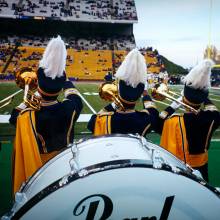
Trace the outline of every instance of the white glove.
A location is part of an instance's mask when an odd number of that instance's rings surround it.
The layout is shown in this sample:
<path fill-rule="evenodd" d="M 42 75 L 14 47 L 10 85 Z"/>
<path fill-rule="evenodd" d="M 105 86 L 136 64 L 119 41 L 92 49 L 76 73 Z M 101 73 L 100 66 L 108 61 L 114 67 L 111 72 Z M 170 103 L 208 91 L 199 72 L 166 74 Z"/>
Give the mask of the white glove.
<path fill-rule="evenodd" d="M 37 90 L 34 94 L 35 96 L 40 97 L 42 96 L 40 94 Z"/>
<path fill-rule="evenodd" d="M 184 96 L 184 90 L 181 90 L 180 94 L 182 95 L 180 96 Z"/>
<path fill-rule="evenodd" d="M 174 101 L 170 104 L 170 108 L 171 107 L 175 110 L 179 108 L 181 105 L 179 102 Z M 182 101 L 182 96 L 181 96 L 176 100 L 181 101 Z"/>
<path fill-rule="evenodd" d="M 111 104 L 114 110 L 115 108 L 115 111 L 118 107 L 115 102 L 112 102 Z"/>
<path fill-rule="evenodd" d="M 19 104 L 16 108 L 20 110 L 23 110 L 27 107 L 25 103 L 23 102 Z"/>

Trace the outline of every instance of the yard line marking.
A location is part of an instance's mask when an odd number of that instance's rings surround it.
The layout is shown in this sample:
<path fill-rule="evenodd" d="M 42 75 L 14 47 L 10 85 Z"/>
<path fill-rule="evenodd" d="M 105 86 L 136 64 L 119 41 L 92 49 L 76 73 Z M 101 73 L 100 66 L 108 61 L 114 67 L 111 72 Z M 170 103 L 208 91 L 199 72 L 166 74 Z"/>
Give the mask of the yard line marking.
<path fill-rule="evenodd" d="M 220 102 L 220 100 L 218 99 L 216 99 L 210 98 L 212 102 L 213 101 Z"/>
<path fill-rule="evenodd" d="M 0 101 L 0 104 L 11 98 L 12 98 L 24 90 L 22 89 L 19 90 L 7 97 Z"/>
<path fill-rule="evenodd" d="M 96 96 L 100 94 L 96 92 L 95 92 L 84 92 L 83 95 L 92 96 Z"/>
<path fill-rule="evenodd" d="M 210 96 L 215 96 L 219 97 L 219 95 L 214 94 L 210 94 Z"/>
<path fill-rule="evenodd" d="M 93 108 L 81 94 L 82 93 L 78 93 L 79 95 L 82 99 L 92 112 L 94 114 L 96 114 L 96 112 Z"/>
<path fill-rule="evenodd" d="M 93 114 L 80 114 L 79 118 L 78 118 L 77 122 L 88 122 L 90 119 L 92 115 Z M 10 115 L 0 115 L 0 123 L 9 123 L 9 121 Z"/>
<path fill-rule="evenodd" d="M 92 132 L 86 131 L 82 132 L 79 133 L 81 134 L 92 134 Z"/>
<path fill-rule="evenodd" d="M 220 139 L 211 139 L 212 142 L 220 142 Z"/>

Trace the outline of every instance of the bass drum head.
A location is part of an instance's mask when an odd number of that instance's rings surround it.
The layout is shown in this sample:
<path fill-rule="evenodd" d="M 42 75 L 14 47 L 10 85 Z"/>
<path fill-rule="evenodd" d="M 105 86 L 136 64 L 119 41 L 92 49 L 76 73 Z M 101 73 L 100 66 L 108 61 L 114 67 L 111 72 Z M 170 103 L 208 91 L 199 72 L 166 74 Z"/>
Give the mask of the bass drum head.
<path fill-rule="evenodd" d="M 127 159 L 132 160 L 138 159 L 145 160 L 145 163 L 152 164 L 156 161 L 158 157 L 162 158 L 162 162 L 164 162 L 168 164 L 174 168 L 178 168 L 187 172 L 191 172 L 190 171 L 183 162 L 179 160 L 167 151 L 158 146 L 136 136 L 120 135 L 111 135 L 96 138 L 92 138 L 87 140 L 83 140 L 73 146 L 68 148 L 50 160 L 41 168 L 33 175 L 23 188 L 22 192 L 26 194 L 27 199 L 31 198 L 37 193 L 55 181 L 70 173 L 71 171 L 71 164 L 73 161 L 73 155 L 74 147 L 78 148 L 76 153 L 75 151 L 74 161 L 77 163 L 78 169 L 82 169 L 86 167 L 100 163 L 111 161 L 119 160 L 123 160 Z"/>
<path fill-rule="evenodd" d="M 15 219 L 64 219 L 84 220 L 97 219 L 110 219 L 114 220 L 127 219 L 139 219 L 184 220 L 188 219 L 195 220 L 215 220 L 220 219 L 220 211 L 219 213 L 220 201 L 219 196 L 204 186 L 188 177 L 165 170 L 159 169 L 155 169 L 142 161 L 119 161 L 104 163 L 89 167 L 77 174 L 67 176 L 52 184 L 36 195 L 25 204 L 14 215 Z"/>

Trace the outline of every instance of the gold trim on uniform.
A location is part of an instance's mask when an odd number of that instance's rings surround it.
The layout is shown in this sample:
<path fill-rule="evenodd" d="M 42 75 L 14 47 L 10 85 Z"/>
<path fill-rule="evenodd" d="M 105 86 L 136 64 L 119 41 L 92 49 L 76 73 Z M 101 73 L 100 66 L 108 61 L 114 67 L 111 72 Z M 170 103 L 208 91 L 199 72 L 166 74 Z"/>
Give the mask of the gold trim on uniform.
<path fill-rule="evenodd" d="M 72 115 L 71 122 L 68 130 L 67 137 L 67 146 L 69 144 L 70 140 L 69 141 L 70 137 L 70 133 L 73 128 L 73 120 L 75 116 L 76 112 L 75 110 Z"/>
<path fill-rule="evenodd" d="M 121 94 L 118 94 L 120 100 L 126 104 L 134 105 L 136 102 L 137 101 L 130 102 L 132 101 L 128 101 L 124 99 L 119 95 Z"/>
<path fill-rule="evenodd" d="M 212 104 L 208 104 L 210 105 L 205 105 L 204 111 L 218 111 L 218 109 L 216 108 L 217 107 Z"/>
<path fill-rule="evenodd" d="M 58 101 L 57 100 L 53 101 L 48 101 L 42 100 L 41 105 L 42 106 L 50 106 L 58 103 Z"/>
<path fill-rule="evenodd" d="M 100 111 L 102 112 L 97 113 L 97 115 L 102 116 L 109 115 L 113 115 L 115 113 L 113 111 L 109 112 L 105 111 L 107 112 L 104 111 Z"/>
<path fill-rule="evenodd" d="M 208 141 L 212 130 L 212 128 L 214 124 L 214 119 L 211 124 L 207 135 L 205 148 L 205 152 L 207 152 L 208 148 L 207 150 L 208 145 Z"/>
<path fill-rule="evenodd" d="M 191 106 L 196 107 L 198 107 L 202 104 L 196 104 L 191 102 L 187 99 L 186 99 L 185 95 L 183 98 L 183 102 Z"/>
<path fill-rule="evenodd" d="M 148 124 L 145 128 L 143 132 L 142 131 L 142 136 L 144 136 L 149 128 L 150 128 L 151 124 Z"/>
<path fill-rule="evenodd" d="M 68 95 L 72 95 L 73 94 L 78 95 L 79 92 L 78 91 L 76 88 L 70 88 L 65 90 L 64 91 L 64 96 L 67 97 Z"/>
<path fill-rule="evenodd" d="M 45 142 L 43 136 L 42 138 L 42 134 L 41 136 L 38 132 L 37 135 L 41 142 L 43 153 L 48 153 L 47 150 Z"/>
<path fill-rule="evenodd" d="M 134 113 L 136 111 L 132 109 L 133 110 L 120 111 L 122 110 L 116 110 L 116 112 L 124 114 L 129 113 Z"/>
<path fill-rule="evenodd" d="M 27 111 L 31 111 L 29 110 L 34 111 L 32 108 L 29 107 L 24 109 L 19 113 L 22 114 L 26 112 Z"/>
<path fill-rule="evenodd" d="M 137 102 L 135 101 L 131 102 L 133 101 L 128 101 L 124 99 L 120 96 L 119 90 L 119 86 L 120 80 L 117 80 L 116 82 L 117 86 L 118 94 L 119 99 L 126 104 L 130 104 L 133 105 Z"/>
<path fill-rule="evenodd" d="M 48 93 L 44 91 L 39 87 L 38 88 L 38 92 L 39 92 L 44 95 L 46 96 L 50 96 L 51 97 L 59 95 L 59 93 L 62 91 L 60 90 L 59 92 L 55 93 Z"/>

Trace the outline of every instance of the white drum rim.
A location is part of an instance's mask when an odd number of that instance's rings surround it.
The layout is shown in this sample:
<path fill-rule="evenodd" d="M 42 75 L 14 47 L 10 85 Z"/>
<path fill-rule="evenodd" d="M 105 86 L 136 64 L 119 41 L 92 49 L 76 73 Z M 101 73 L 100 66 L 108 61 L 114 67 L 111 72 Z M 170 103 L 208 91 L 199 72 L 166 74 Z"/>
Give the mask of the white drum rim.
<path fill-rule="evenodd" d="M 73 182 L 83 178 L 87 176 L 115 169 L 132 168 L 147 168 L 164 171 L 170 172 L 174 174 L 175 174 L 170 166 L 166 164 L 161 168 L 155 168 L 154 169 L 153 164 L 149 164 L 149 161 L 141 160 L 140 159 L 134 160 L 129 159 L 127 160 L 117 160 L 100 163 L 86 167 L 72 175 L 68 175 L 55 181 L 40 191 L 24 204 L 20 209 L 15 212 L 12 211 L 8 214 L 10 214 L 11 219 L 19 219 L 33 207 L 39 202 L 51 194 L 60 189 L 72 183 Z M 177 175 L 181 175 L 192 180 L 196 182 L 202 186 L 207 188 L 213 193 L 220 199 L 220 193 L 215 187 L 211 186 L 195 175 L 184 170 L 181 170 Z"/>
<path fill-rule="evenodd" d="M 93 136 L 89 138 L 83 138 L 77 141 L 65 148 L 57 155 L 49 160 L 40 168 L 33 173 L 25 183 L 20 187 L 19 192 L 22 192 L 28 190 L 29 186 L 33 183 L 40 173 L 47 169 L 48 166 L 56 160 L 57 160 L 65 154 L 69 153 L 70 150 L 71 152 L 71 146 L 74 145 L 82 144 L 87 142 L 91 142 L 91 141 L 103 139 L 115 137 L 122 138 L 128 138 L 135 139 L 141 141 L 141 136 L 137 134 L 138 135 L 128 134 L 123 134 L 117 133 L 119 134 L 114 134 L 98 136 Z"/>

